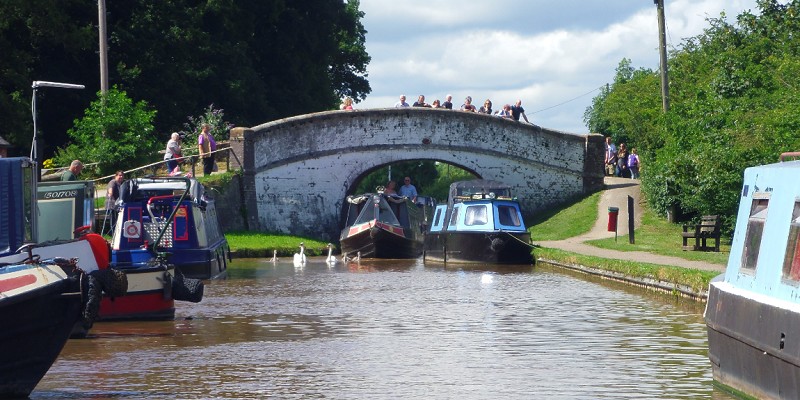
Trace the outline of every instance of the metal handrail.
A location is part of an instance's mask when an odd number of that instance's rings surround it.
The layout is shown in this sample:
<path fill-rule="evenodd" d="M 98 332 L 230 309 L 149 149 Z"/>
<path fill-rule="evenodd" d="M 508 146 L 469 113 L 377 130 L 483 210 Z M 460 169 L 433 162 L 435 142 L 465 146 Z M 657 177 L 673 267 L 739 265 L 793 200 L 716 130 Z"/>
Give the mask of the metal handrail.
<path fill-rule="evenodd" d="M 798 158 L 796 157 L 800 157 L 800 152 L 783 152 L 779 157 L 779 161 L 782 162 L 783 162 L 785 158 L 793 157 Z"/>

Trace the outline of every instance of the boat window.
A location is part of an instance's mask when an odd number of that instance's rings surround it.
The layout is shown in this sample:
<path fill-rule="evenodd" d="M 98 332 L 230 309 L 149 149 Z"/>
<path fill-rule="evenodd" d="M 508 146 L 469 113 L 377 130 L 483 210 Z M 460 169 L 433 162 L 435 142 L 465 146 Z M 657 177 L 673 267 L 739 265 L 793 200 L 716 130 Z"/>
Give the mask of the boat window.
<path fill-rule="evenodd" d="M 449 226 L 451 227 L 455 227 L 457 223 L 458 215 L 460 207 L 454 207 L 451 213 L 451 217 L 449 222 Z"/>
<path fill-rule="evenodd" d="M 783 278 L 795 281 L 800 281 L 800 201 L 796 201 L 794 205 L 790 226 L 789 235 L 783 268 Z"/>
<path fill-rule="evenodd" d="M 375 196 L 372 200 L 364 206 L 361 212 L 356 220 L 356 224 L 365 223 L 377 219 L 388 224 L 399 225 L 399 221 L 385 199 L 380 196 Z"/>
<path fill-rule="evenodd" d="M 442 210 L 438 208 L 437 208 L 435 212 L 434 217 L 433 226 L 439 226 L 440 224 L 441 219 L 442 215 Z"/>
<path fill-rule="evenodd" d="M 742 261 L 742 269 L 752 271 L 756 269 L 760 248 L 765 220 L 767 215 L 768 205 L 769 199 L 762 199 L 755 198 L 752 203 L 751 210 L 746 233 Z"/>
<path fill-rule="evenodd" d="M 469 226 L 478 225 L 484 225 L 488 223 L 487 216 L 487 209 L 486 205 L 477 205 L 475 206 L 467 206 L 465 214 L 465 225 Z"/>
<path fill-rule="evenodd" d="M 520 226 L 521 222 L 516 208 L 512 206 L 506 205 L 497 205 L 498 219 L 500 224 L 507 226 Z"/>

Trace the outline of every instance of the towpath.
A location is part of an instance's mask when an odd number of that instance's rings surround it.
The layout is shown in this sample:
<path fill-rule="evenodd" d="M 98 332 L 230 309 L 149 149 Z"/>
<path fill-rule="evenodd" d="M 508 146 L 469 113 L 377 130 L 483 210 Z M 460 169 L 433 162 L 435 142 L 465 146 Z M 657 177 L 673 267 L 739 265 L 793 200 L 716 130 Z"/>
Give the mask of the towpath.
<path fill-rule="evenodd" d="M 628 196 L 632 196 L 634 203 L 634 228 L 641 226 L 641 201 L 640 180 L 611 177 L 606 177 L 604 181 L 606 188 L 602 193 L 598 206 L 598 217 L 591 231 L 582 235 L 558 241 L 542 241 L 536 242 L 539 246 L 559 249 L 575 253 L 605 258 L 626 260 L 704 270 L 723 272 L 726 269 L 724 265 L 698 261 L 687 260 L 682 258 L 662 255 L 639 251 L 622 251 L 598 248 L 584 243 L 590 240 L 614 237 L 614 232 L 607 232 L 608 207 L 619 207 L 619 213 L 618 236 L 620 240 L 627 240 L 628 233 L 627 214 L 627 202 Z"/>

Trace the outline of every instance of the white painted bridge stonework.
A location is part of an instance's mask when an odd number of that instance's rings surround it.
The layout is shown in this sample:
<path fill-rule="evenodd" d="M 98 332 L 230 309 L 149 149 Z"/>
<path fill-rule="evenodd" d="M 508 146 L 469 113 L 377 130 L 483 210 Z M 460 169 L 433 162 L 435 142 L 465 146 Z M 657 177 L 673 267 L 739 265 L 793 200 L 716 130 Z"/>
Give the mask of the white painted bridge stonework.
<path fill-rule="evenodd" d="M 410 160 L 436 160 L 460 166 L 483 178 L 504 182 L 512 186 L 527 215 L 603 188 L 603 137 L 595 134 L 570 134 L 487 115 L 438 109 L 404 108 L 322 112 L 278 120 L 251 128 L 233 128 L 230 135 L 230 145 L 243 166 L 243 194 L 249 230 L 286 233 L 333 241 L 338 240 L 344 200 L 367 173 L 386 164 Z M 418 188 L 422 196 L 425 188 Z"/>

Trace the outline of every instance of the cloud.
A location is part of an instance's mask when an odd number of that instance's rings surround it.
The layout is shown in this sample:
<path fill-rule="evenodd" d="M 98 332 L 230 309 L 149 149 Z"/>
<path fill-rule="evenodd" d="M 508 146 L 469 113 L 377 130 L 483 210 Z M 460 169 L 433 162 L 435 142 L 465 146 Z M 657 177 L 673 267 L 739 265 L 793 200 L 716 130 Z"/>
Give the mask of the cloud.
<path fill-rule="evenodd" d="M 571 132 L 586 132 L 582 115 L 600 87 L 612 81 L 618 63 L 624 58 L 630 58 L 634 66 L 657 70 L 659 66 L 657 13 L 654 4 L 648 1 L 612 0 L 588 3 L 584 0 L 538 1 L 459 2 L 440 0 L 421 2 L 401 2 L 385 0 L 363 0 L 361 6 L 367 31 L 367 49 L 372 58 L 368 71 L 373 92 L 357 108 L 391 107 L 402 92 L 412 99 L 423 93 L 430 102 L 451 92 L 457 105 L 469 94 L 478 103 L 489 97 L 498 106 L 521 98 L 528 114 L 540 126 Z M 743 10 L 756 9 L 754 0 L 670 0 L 665 10 L 669 46 L 677 47 L 684 38 L 700 34 L 708 25 L 706 18 L 716 18 L 724 9 L 730 21 Z"/>

